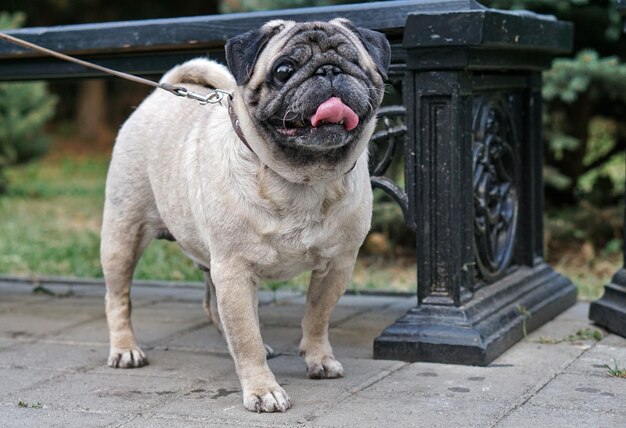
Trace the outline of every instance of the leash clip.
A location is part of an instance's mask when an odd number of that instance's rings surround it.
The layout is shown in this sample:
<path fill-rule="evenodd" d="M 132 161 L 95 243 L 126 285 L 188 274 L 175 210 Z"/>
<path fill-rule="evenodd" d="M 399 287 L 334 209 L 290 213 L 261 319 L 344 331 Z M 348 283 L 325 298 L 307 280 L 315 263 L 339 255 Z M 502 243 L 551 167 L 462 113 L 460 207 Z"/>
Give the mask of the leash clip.
<path fill-rule="evenodd" d="M 223 106 L 222 102 L 226 97 L 229 102 L 233 98 L 231 93 L 218 89 L 214 89 L 209 94 L 205 95 L 200 94 L 190 91 L 186 88 L 165 83 L 160 83 L 159 87 L 177 96 L 184 97 L 197 101 L 202 105 L 211 104 L 219 104 Z"/>

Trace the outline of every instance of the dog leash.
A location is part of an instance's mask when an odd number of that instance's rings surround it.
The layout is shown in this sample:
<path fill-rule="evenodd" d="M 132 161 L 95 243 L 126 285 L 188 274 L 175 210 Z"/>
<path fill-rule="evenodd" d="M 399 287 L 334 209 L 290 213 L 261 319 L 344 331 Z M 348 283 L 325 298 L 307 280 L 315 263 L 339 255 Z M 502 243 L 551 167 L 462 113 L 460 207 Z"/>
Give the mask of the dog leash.
<path fill-rule="evenodd" d="M 127 80 L 164 90 L 176 96 L 183 97 L 197 101 L 202 105 L 211 104 L 219 104 L 223 106 L 222 101 L 226 99 L 227 103 L 227 108 L 233 129 L 244 145 L 254 153 L 252 149 L 245 138 L 241 129 L 239 120 L 233 108 L 233 95 L 229 92 L 218 89 L 213 89 L 209 94 L 204 95 L 193 92 L 184 87 L 178 86 L 163 82 L 157 82 L 127 73 L 119 71 L 79 59 L 38 45 L 9 35 L 4 33 L 0 33 L 0 38 L 8 42 L 52 56 L 62 60 L 70 62 Z"/>

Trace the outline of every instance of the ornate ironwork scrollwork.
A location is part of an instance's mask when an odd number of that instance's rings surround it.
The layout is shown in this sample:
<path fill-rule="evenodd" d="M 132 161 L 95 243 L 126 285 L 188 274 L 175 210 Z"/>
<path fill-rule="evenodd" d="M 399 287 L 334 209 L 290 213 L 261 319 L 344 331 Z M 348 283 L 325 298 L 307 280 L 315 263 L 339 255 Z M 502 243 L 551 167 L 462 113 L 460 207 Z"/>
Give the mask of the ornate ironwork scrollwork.
<path fill-rule="evenodd" d="M 503 98 L 494 96 L 484 96 L 476 99 L 474 103 L 473 142 L 473 194 L 475 212 L 474 229 L 475 256 L 480 275 L 488 282 L 500 278 L 509 266 L 512 258 L 516 234 L 518 210 L 517 176 L 519 172 L 519 163 L 516 150 L 518 146 L 512 118 L 509 107 Z"/>
<path fill-rule="evenodd" d="M 398 146 L 405 144 L 407 129 L 405 122 L 406 112 L 405 107 L 394 105 L 380 108 L 378 114 L 378 126 L 370 141 L 370 174 L 372 187 L 381 189 L 400 205 L 402 210 L 405 220 L 409 218 L 408 197 L 405 191 L 400 187 L 391 179 L 384 176 L 392 162 L 397 151 Z"/>

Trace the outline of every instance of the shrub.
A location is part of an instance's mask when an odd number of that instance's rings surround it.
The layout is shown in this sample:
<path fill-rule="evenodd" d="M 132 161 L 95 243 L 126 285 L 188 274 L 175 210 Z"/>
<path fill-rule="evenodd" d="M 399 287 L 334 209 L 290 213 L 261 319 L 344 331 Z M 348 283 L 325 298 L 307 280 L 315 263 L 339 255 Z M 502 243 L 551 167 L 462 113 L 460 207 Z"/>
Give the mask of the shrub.
<path fill-rule="evenodd" d="M 42 155 L 49 149 L 49 140 L 43 132 L 43 125 L 53 116 L 57 98 L 49 94 L 44 83 L 35 82 L 33 83 L 0 83 L 0 193 L 4 192 L 7 186 L 5 171 L 8 166 L 20 162 L 24 162 Z M 24 14 L 17 14 L 0 13 L 0 28 L 17 28 L 24 20 Z"/>
<path fill-rule="evenodd" d="M 544 73 L 543 97 L 544 101 L 545 179 L 548 202 L 557 205 L 573 205 L 584 199 L 600 206 L 613 204 L 622 197 L 624 189 L 624 150 L 626 146 L 626 88 L 626 65 L 618 59 L 626 54 L 625 44 L 619 42 L 622 35 L 622 20 L 612 0 L 483 0 L 483 4 L 498 8 L 526 9 L 556 15 L 559 19 L 574 22 L 574 51 L 571 58 L 560 58 L 555 60 L 551 69 Z"/>

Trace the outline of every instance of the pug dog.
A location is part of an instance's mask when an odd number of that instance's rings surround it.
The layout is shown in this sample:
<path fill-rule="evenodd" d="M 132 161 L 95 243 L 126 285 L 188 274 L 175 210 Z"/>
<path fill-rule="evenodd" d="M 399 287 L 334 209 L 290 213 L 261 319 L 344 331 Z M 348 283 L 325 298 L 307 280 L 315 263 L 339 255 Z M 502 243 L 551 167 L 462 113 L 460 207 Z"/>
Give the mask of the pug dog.
<path fill-rule="evenodd" d="M 163 82 L 201 93 L 216 88 L 232 93 L 231 111 L 217 104 L 203 105 L 156 90 L 139 106 L 119 131 L 108 173 L 101 239 L 101 261 L 106 284 L 106 312 L 110 338 L 109 367 L 136 368 L 148 363 L 135 338 L 131 322 L 130 286 L 134 268 L 148 243 L 157 237 L 175 240 L 185 254 L 206 272 L 205 310 L 226 339 L 243 392 L 244 408 L 257 412 L 285 412 L 292 403 L 269 369 L 259 323 L 257 293 L 261 279 L 285 280 L 307 270 L 312 272 L 302 324 L 301 349 L 311 379 L 343 377 L 343 367 L 334 355 L 328 336 L 330 315 L 351 278 L 357 254 L 370 227 L 372 204 L 367 147 L 373 132 L 390 60 L 390 48 L 384 34 L 355 26 L 345 18 L 328 21 L 300 23 L 276 20 L 229 40 L 226 45 L 227 68 L 207 59 L 195 59 L 174 68 L 164 75 Z"/>

